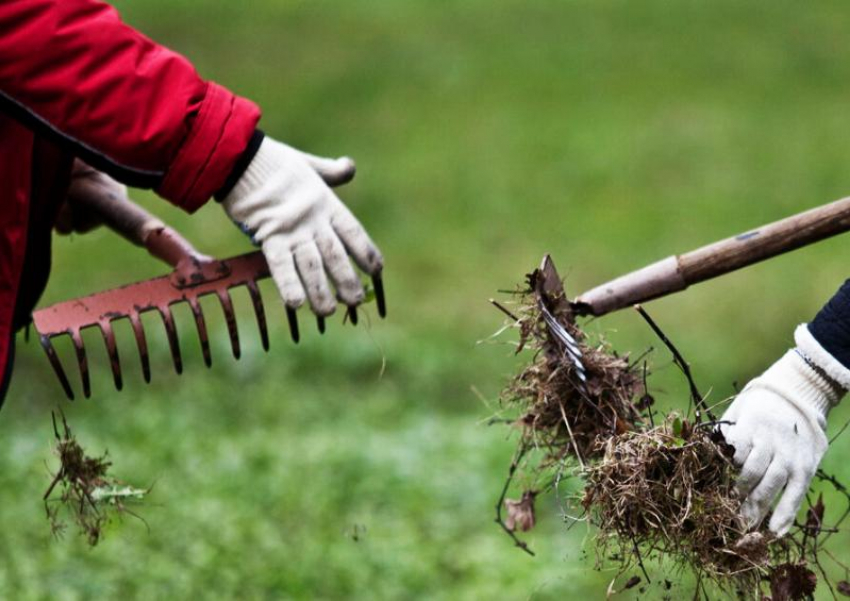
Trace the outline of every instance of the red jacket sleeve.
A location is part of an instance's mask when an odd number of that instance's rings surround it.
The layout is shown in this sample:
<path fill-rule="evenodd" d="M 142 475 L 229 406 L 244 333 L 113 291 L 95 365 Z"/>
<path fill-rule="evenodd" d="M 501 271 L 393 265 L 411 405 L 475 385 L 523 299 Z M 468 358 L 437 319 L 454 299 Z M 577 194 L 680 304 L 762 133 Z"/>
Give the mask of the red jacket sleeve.
<path fill-rule="evenodd" d="M 214 83 L 202 80 L 187 59 L 157 44 L 123 23 L 115 9 L 97 0 L 0 0 L 0 108 L 40 133 L 51 134 L 70 146 L 76 155 L 128 185 L 154 188 L 160 195 L 189 211 L 195 211 L 222 186 L 253 134 L 260 114 L 257 106 Z"/>

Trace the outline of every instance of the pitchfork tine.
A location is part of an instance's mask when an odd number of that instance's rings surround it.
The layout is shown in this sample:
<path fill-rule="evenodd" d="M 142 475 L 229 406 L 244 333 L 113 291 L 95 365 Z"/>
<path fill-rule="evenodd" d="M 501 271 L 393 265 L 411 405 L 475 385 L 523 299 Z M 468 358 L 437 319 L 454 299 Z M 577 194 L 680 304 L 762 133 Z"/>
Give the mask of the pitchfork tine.
<path fill-rule="evenodd" d="M 377 306 L 379 316 L 382 318 L 386 318 L 386 306 L 384 290 L 382 278 L 382 274 L 380 272 L 372 276 L 372 280 Z"/>
<path fill-rule="evenodd" d="M 44 335 L 40 335 L 40 342 L 47 355 L 56 375 L 58 378 L 68 399 L 73 401 L 75 398 L 68 379 L 48 336 Z"/>
<path fill-rule="evenodd" d="M 226 321 L 228 331 L 231 343 L 232 352 L 235 359 L 239 359 L 241 354 L 240 344 L 236 319 L 231 297 L 227 289 L 218 289 L 217 293 Z"/>
<path fill-rule="evenodd" d="M 86 351 L 84 345 L 79 329 L 73 329 L 68 332 L 72 339 L 75 349 L 81 375 L 84 396 L 89 399 L 91 395 L 91 390 Z"/>
<path fill-rule="evenodd" d="M 182 374 L 182 359 L 179 344 L 179 340 L 170 307 L 171 306 L 158 306 L 157 308 L 163 320 L 165 327 L 175 369 L 177 374 Z"/>
<path fill-rule="evenodd" d="M 200 341 L 201 348 L 205 364 L 208 368 L 211 367 L 211 355 L 205 319 L 201 308 L 197 298 L 190 295 L 187 299 L 193 314 L 196 324 Z"/>
<path fill-rule="evenodd" d="M 262 298 L 258 289 L 255 281 L 250 280 L 246 283 L 254 309 L 261 337 L 262 345 L 265 351 L 269 351 L 269 340 L 264 309 Z"/>
<path fill-rule="evenodd" d="M 123 381 L 119 357 L 113 329 L 110 322 L 107 319 L 97 322 L 103 336 L 109 357 L 115 385 L 116 389 L 120 391 L 123 387 Z"/>
<path fill-rule="evenodd" d="M 317 316 L 317 324 L 320 334 L 324 334 L 325 332 L 326 327 L 325 318 L 322 316 Z"/>
<path fill-rule="evenodd" d="M 357 310 L 356 306 L 348 306 L 347 312 L 349 319 L 352 325 L 356 326 L 358 323 L 358 317 Z"/>
<path fill-rule="evenodd" d="M 129 317 L 137 344 L 141 361 L 143 376 L 146 383 L 149 383 L 151 378 L 150 365 L 147 347 L 146 336 L 140 319 L 138 313 L 130 313 Z"/>
<path fill-rule="evenodd" d="M 299 330 L 296 311 L 294 308 L 287 306 L 286 311 L 290 332 L 292 340 L 297 344 L 299 342 L 300 338 Z"/>

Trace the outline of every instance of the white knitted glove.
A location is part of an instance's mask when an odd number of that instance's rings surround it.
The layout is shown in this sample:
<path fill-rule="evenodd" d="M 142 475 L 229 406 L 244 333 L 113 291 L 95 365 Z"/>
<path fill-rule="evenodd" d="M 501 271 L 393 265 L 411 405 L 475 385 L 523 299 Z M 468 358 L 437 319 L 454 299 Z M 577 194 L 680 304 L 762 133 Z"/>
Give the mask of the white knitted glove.
<path fill-rule="evenodd" d="M 827 413 L 839 401 L 850 384 L 850 372 L 821 347 L 803 324 L 795 333 L 797 348 L 790 350 L 763 374 L 749 383 L 733 402 L 722 418 L 721 430 L 727 441 L 735 447 L 734 462 L 742 468 L 737 483 L 738 490 L 744 498 L 740 512 L 751 528 L 757 526 L 763 519 L 777 495 L 784 490 L 769 523 L 770 530 L 781 536 L 790 529 L 828 444 L 825 433 Z"/>
<path fill-rule="evenodd" d="M 332 160 L 313 156 L 266 137 L 246 170 L 222 202 L 225 212 L 262 248 L 275 282 L 286 305 L 292 308 L 299 307 L 307 298 L 316 315 L 327 316 L 335 311 L 336 300 L 328 281 L 332 282 L 341 301 L 350 306 L 356 306 L 364 300 L 363 286 L 349 260 L 349 254 L 361 269 L 371 275 L 379 274 L 383 265 L 382 255 L 359 222 L 328 186 L 349 179 L 354 169 L 353 162 L 347 158 Z"/>

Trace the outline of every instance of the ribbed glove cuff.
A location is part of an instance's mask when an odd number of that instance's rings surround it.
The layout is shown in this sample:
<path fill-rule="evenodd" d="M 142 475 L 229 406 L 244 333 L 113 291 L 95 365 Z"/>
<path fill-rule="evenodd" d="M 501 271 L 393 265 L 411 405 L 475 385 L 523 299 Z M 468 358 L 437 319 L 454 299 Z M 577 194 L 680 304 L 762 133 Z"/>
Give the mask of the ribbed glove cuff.
<path fill-rule="evenodd" d="M 800 324 L 795 331 L 795 341 L 798 349 L 809 362 L 824 372 L 828 379 L 833 380 L 836 385 L 842 389 L 842 394 L 850 389 L 850 370 L 839 361 L 818 342 L 806 324 Z"/>
<path fill-rule="evenodd" d="M 840 401 L 845 391 L 833 381 L 820 369 L 796 349 L 791 349 L 784 356 L 752 383 L 752 384 L 770 389 L 789 401 L 806 414 L 810 414 L 813 410 L 821 428 L 825 430 L 827 412 Z"/>
<path fill-rule="evenodd" d="M 235 200 L 245 198 L 268 182 L 273 181 L 272 177 L 280 170 L 281 164 L 280 152 L 275 147 L 276 142 L 266 137 L 261 142 L 253 158 L 232 189 L 225 197 L 222 202 L 226 205 L 232 205 Z"/>

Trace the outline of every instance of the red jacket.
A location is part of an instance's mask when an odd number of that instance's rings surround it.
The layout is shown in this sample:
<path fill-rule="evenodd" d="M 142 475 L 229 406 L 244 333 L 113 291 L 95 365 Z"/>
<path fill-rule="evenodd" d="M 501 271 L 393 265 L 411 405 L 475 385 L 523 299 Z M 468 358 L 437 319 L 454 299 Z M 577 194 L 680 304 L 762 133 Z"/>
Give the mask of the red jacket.
<path fill-rule="evenodd" d="M 97 0 L 3 0 L 0 4 L 0 399 L 11 356 L 13 332 L 25 323 L 47 280 L 50 233 L 56 210 L 66 194 L 74 155 L 130 186 L 151 188 L 168 200 L 192 213 L 224 185 L 255 133 L 260 109 L 211 81 L 202 80 L 185 58 L 159 45 L 122 23 L 115 9 Z"/>

